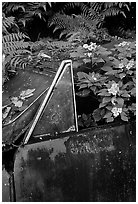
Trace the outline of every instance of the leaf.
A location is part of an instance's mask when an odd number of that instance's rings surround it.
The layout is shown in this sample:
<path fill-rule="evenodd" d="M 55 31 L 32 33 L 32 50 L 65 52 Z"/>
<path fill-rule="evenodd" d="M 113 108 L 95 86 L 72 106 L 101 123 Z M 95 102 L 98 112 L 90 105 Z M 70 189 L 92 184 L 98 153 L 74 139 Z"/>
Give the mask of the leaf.
<path fill-rule="evenodd" d="M 103 118 L 109 118 L 113 115 L 111 114 L 113 113 L 109 112 L 105 114 Z"/>
<path fill-rule="evenodd" d="M 124 78 L 126 75 L 125 73 L 120 73 L 122 74 L 119 74 L 120 79 Z"/>
<path fill-rule="evenodd" d="M 107 89 L 103 89 L 103 91 L 102 89 L 98 95 L 101 96 L 110 96 L 111 94 L 107 92 Z"/>
<path fill-rule="evenodd" d="M 134 95 L 135 97 L 136 93 L 136 89 L 135 86 L 132 90 L 131 88 L 131 95 Z"/>
<path fill-rule="evenodd" d="M 128 72 L 129 75 L 132 75 L 133 73 L 132 69 L 131 71 L 130 69 Z"/>
<path fill-rule="evenodd" d="M 45 54 L 45 53 L 40 51 L 37 56 L 39 57 L 48 58 L 50 59 L 51 57 L 50 56 Z"/>
<path fill-rule="evenodd" d="M 80 89 L 87 88 L 88 86 L 88 84 L 81 84 L 80 87 Z"/>
<path fill-rule="evenodd" d="M 78 72 L 77 75 L 79 79 L 80 80 L 85 78 L 89 78 L 90 77 L 87 73 L 83 72 Z"/>
<path fill-rule="evenodd" d="M 101 51 L 97 51 L 97 54 L 104 55 L 102 56 L 107 56 L 113 53 L 110 51 L 103 51 L 99 50 Z"/>
<path fill-rule="evenodd" d="M 112 71 L 113 70 L 112 67 L 108 66 L 103 66 L 101 69 L 105 71 Z"/>
<path fill-rule="evenodd" d="M 81 64 L 82 66 L 82 62 L 74 61 L 72 65 L 73 67 L 74 68 L 78 68 Z"/>
<path fill-rule="evenodd" d="M 11 109 L 11 107 L 6 107 L 4 110 L 3 114 L 2 112 L 2 120 L 5 119 L 8 115 Z"/>
<path fill-rule="evenodd" d="M 116 98 L 116 100 L 121 107 L 124 105 L 124 99 L 120 98 Z"/>
<path fill-rule="evenodd" d="M 23 102 L 24 101 L 19 100 L 18 101 L 14 102 L 16 101 L 13 102 L 15 106 L 20 108 L 21 106 L 22 108 Z"/>
<path fill-rule="evenodd" d="M 99 59 L 95 58 L 92 58 L 92 62 L 95 63 L 95 62 L 97 63 L 106 62 L 101 58 L 97 58 Z"/>
<path fill-rule="evenodd" d="M 27 98 L 32 96 L 34 91 L 36 90 L 34 89 L 28 89 L 26 90 L 21 92 L 20 95 L 20 97 L 23 101 L 26 97 Z"/>
<path fill-rule="evenodd" d="M 115 75 L 117 72 L 117 70 L 111 70 L 113 71 L 109 71 L 104 74 L 106 75 Z"/>
<path fill-rule="evenodd" d="M 107 105 L 106 103 L 100 103 L 99 106 L 99 108 L 101 108 Z"/>
<path fill-rule="evenodd" d="M 90 63 L 91 61 L 91 59 L 83 59 L 83 62 L 86 63 Z"/>
<path fill-rule="evenodd" d="M 112 106 L 106 106 L 106 109 L 111 110 L 112 108 Z"/>
<path fill-rule="evenodd" d="M 76 95 L 82 97 L 86 97 L 90 94 L 90 90 L 89 89 L 85 89 L 82 91 L 80 91 L 76 93 Z"/>
<path fill-rule="evenodd" d="M 122 62 L 124 65 L 128 65 L 126 64 L 130 61 L 126 58 L 123 58 Z"/>
<path fill-rule="evenodd" d="M 128 121 L 128 119 L 127 115 L 123 112 L 119 115 L 121 115 L 121 119 L 124 121 Z"/>
<path fill-rule="evenodd" d="M 97 121 L 101 120 L 102 117 L 100 113 L 101 113 L 101 109 L 97 108 L 99 109 L 95 109 L 93 112 L 93 117 L 95 121 Z"/>
<path fill-rule="evenodd" d="M 88 119 L 87 115 L 83 113 L 82 115 L 82 119 L 86 121 L 87 119 L 88 121 Z"/>
<path fill-rule="evenodd" d="M 104 97 L 102 101 L 102 103 L 107 103 L 111 101 L 111 97 Z"/>
<path fill-rule="evenodd" d="M 127 98 L 131 96 L 127 93 L 125 93 L 120 96 L 125 97 Z"/>
<path fill-rule="evenodd" d="M 106 119 L 107 124 L 109 122 L 113 122 L 114 120 L 114 118 L 112 117 L 110 117 Z"/>

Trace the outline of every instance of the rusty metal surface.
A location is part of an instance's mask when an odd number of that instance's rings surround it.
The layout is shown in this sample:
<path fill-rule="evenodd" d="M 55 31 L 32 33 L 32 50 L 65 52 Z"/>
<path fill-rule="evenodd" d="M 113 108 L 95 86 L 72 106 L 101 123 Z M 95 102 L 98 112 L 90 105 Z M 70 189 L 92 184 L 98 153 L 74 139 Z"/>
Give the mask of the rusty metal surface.
<path fill-rule="evenodd" d="M 5 171 L 5 167 L 2 171 L 2 202 L 10 202 L 10 191 L 9 182 L 10 176 L 6 170 Z"/>
<path fill-rule="evenodd" d="M 76 133 L 69 133 L 68 136 L 63 137 L 61 133 L 60 138 L 59 138 L 37 143 L 26 145 L 23 147 L 19 148 L 15 158 L 14 173 L 16 197 L 16 201 L 31 202 L 52 202 L 67 202 L 65 201 L 73 202 L 86 201 L 93 202 L 134 202 L 136 198 L 135 189 L 135 124 L 127 124 L 113 127 L 98 128 L 94 130 L 90 129 Z"/>

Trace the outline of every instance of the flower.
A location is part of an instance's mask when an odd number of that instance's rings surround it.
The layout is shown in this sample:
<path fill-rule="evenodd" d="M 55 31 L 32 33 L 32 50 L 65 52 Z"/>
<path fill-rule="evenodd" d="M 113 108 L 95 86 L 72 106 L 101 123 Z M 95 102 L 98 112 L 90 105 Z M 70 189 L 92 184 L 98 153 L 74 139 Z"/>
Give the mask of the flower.
<path fill-rule="evenodd" d="M 87 49 L 89 47 L 88 44 L 84 44 L 83 47 L 83 48 Z"/>
<path fill-rule="evenodd" d="M 92 53 L 87 53 L 88 57 L 91 57 L 92 55 Z"/>
<path fill-rule="evenodd" d="M 116 93 L 119 92 L 119 86 L 118 88 L 119 85 L 115 82 L 113 82 L 111 88 L 108 89 L 108 92 L 114 95 L 118 94 Z"/>
<path fill-rule="evenodd" d="M 112 104 L 115 105 L 116 103 L 115 104 L 116 100 L 116 97 L 113 97 L 111 100 Z"/>
<path fill-rule="evenodd" d="M 96 43 L 92 43 L 91 41 L 89 48 L 88 46 L 88 50 L 90 50 L 91 51 L 96 49 L 97 47 Z"/>
<path fill-rule="evenodd" d="M 83 48 L 88 49 L 90 51 L 95 50 L 98 46 L 97 47 L 96 43 L 92 43 L 91 41 L 90 45 L 86 44 L 83 45 Z"/>
<path fill-rule="evenodd" d="M 118 44 L 118 46 L 122 46 L 123 47 L 127 45 L 128 46 L 129 46 L 131 42 L 129 42 L 123 41 L 122 43 Z"/>
<path fill-rule="evenodd" d="M 122 108 L 113 107 L 111 110 L 112 114 L 113 112 L 114 117 L 116 117 L 122 112 Z"/>
<path fill-rule="evenodd" d="M 134 63 L 135 65 L 133 58 L 132 61 L 131 59 L 127 65 L 126 64 L 126 69 L 128 69 L 128 70 L 134 66 Z"/>
<path fill-rule="evenodd" d="M 120 67 L 122 69 L 124 66 L 123 62 L 122 64 L 121 62 L 119 65 L 119 69 Z"/>

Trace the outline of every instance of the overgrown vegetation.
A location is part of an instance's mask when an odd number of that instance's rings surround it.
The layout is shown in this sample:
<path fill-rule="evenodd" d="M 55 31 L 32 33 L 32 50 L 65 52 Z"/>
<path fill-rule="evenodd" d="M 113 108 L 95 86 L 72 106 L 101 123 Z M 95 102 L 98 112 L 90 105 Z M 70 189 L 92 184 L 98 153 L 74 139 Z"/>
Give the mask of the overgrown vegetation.
<path fill-rule="evenodd" d="M 102 62 L 101 68 L 96 72 L 91 72 L 88 74 L 84 72 L 78 72 L 78 81 L 79 79 L 78 86 L 82 89 L 87 89 L 94 94 L 99 102 L 99 108 L 93 111 L 93 117 L 95 121 L 106 120 L 106 122 L 113 122 L 116 118 L 120 117 L 124 121 L 128 121 L 136 115 L 136 74 L 136 42 L 129 42 L 123 41 L 123 42 L 115 45 L 112 49 L 108 50 L 101 46 L 96 46 L 98 45 L 92 43 L 89 45 L 86 44 L 82 47 L 88 51 L 87 56 L 92 59 L 92 67 L 96 63 Z"/>
<path fill-rule="evenodd" d="M 16 67 L 19 66 L 24 68 L 26 66 L 27 62 L 25 59 L 26 54 L 30 54 L 31 52 L 28 50 L 29 44 L 28 42 L 25 42 L 25 39 L 29 39 L 29 37 L 23 33 L 19 32 L 19 29 L 17 25 L 14 17 L 5 17 L 5 14 L 3 14 L 2 34 L 3 34 L 2 43 L 3 64 L 2 70 L 3 72 L 3 84 L 6 80 L 8 75 L 7 72 L 12 71 L 10 72 L 14 72 Z"/>
<path fill-rule="evenodd" d="M 135 2 L 47 2 L 2 2 L 3 17 L 2 24 L 2 32 L 3 36 L 2 41 L 3 67 L 2 65 L 3 80 L 3 84 L 10 79 L 9 75 L 14 75 L 20 69 L 24 69 L 27 67 L 37 68 L 42 71 L 46 68 L 54 69 L 58 67 L 63 59 L 72 59 L 75 73 L 75 83 L 77 83 L 76 89 L 76 93 L 80 98 L 90 95 L 97 98 L 99 108 L 87 114 L 83 113 L 79 116 L 80 126 L 87 127 L 118 120 L 128 121 L 135 117 L 135 88 L 136 72 L 135 68 L 136 60 L 135 35 L 136 11 L 136 6 Z M 116 41 L 110 48 L 106 48 L 105 43 Z"/>

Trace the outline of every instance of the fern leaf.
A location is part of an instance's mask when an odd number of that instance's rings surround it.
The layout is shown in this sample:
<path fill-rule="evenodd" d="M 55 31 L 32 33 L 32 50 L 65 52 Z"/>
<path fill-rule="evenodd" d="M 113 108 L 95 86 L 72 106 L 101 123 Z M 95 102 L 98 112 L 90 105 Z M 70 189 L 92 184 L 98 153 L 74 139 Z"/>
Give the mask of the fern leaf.
<path fill-rule="evenodd" d="M 22 68 L 26 68 L 24 67 L 28 64 L 24 61 L 24 58 L 23 60 L 21 56 L 16 56 L 12 58 L 11 63 L 10 61 L 11 66 L 17 68 L 15 67 L 19 66 Z"/>
<path fill-rule="evenodd" d="M 22 39 L 21 41 L 7 42 L 3 43 L 3 53 L 7 54 L 16 53 L 17 50 L 20 49 L 28 48 L 29 44 L 28 42 L 24 42 Z"/>
<path fill-rule="evenodd" d="M 5 34 L 9 33 L 8 30 L 9 29 L 14 25 L 14 26 L 18 27 L 16 23 L 15 22 L 15 17 L 11 17 L 13 16 L 6 18 L 4 14 L 3 13 L 2 24 L 2 28 L 3 34 Z"/>
<path fill-rule="evenodd" d="M 109 8 L 108 9 L 103 11 L 102 13 L 101 11 L 101 15 L 104 17 L 109 16 L 113 16 L 117 15 L 122 12 L 120 8 L 111 7 Z"/>

